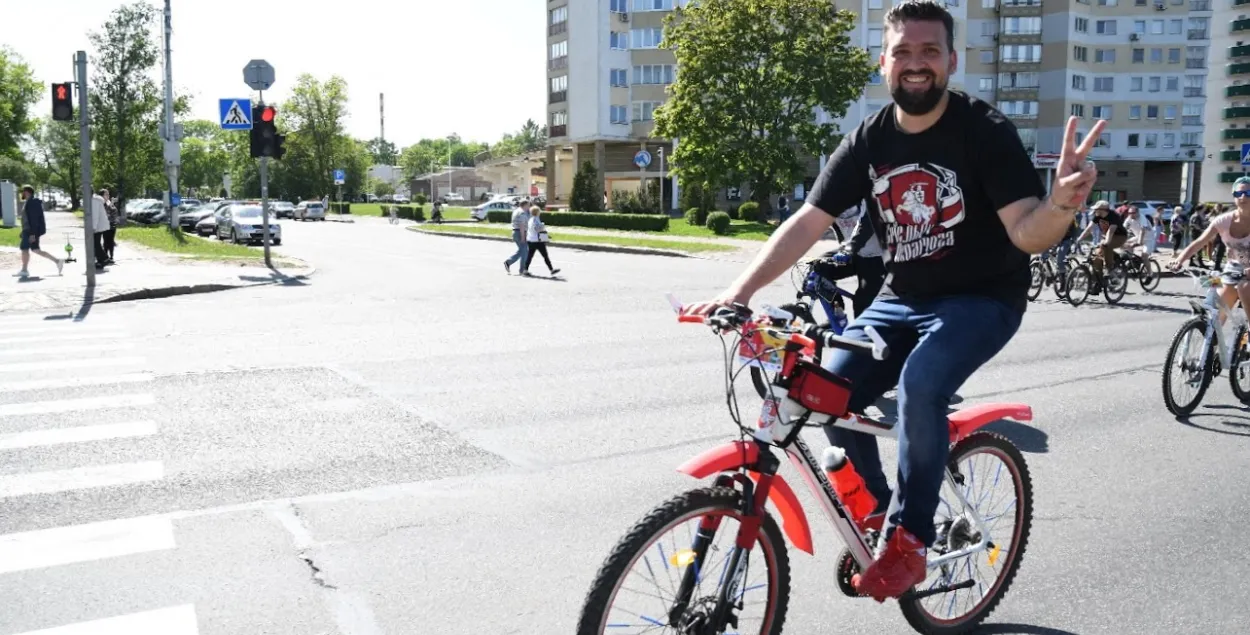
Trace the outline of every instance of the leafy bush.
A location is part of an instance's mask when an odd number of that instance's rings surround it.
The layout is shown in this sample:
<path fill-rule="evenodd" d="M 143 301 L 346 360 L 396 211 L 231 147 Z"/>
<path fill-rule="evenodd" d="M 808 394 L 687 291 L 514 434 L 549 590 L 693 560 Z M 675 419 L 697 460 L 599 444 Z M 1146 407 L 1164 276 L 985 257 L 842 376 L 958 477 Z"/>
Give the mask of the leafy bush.
<path fill-rule="evenodd" d="M 612 200 L 614 212 L 622 214 L 661 214 L 658 185 L 648 188 L 649 192 L 634 192 L 619 190 L 613 192 Z"/>
<path fill-rule="evenodd" d="M 419 205 L 415 206 L 401 205 L 397 207 L 396 214 L 398 218 L 417 221 L 425 221 L 423 206 Z M 384 207 L 384 213 L 389 216 L 389 210 Z"/>
<path fill-rule="evenodd" d="M 586 160 L 575 175 L 570 203 L 573 209 L 582 210 L 586 212 L 599 212 L 603 210 L 603 192 L 598 189 L 598 173 L 592 161 Z"/>
<path fill-rule="evenodd" d="M 753 201 L 750 201 L 742 204 L 738 209 L 738 214 L 741 220 L 749 222 L 759 222 L 760 218 L 760 207 L 758 203 Z"/>
<path fill-rule="evenodd" d="M 730 226 L 731 219 L 728 213 L 719 211 L 709 213 L 706 222 L 706 226 L 718 235 L 727 235 Z"/>
<path fill-rule="evenodd" d="M 705 209 L 693 208 L 686 211 L 684 216 L 687 223 L 692 226 L 698 227 L 702 227 L 706 225 L 707 213 Z"/>
<path fill-rule="evenodd" d="M 550 226 L 568 226 L 635 231 L 666 231 L 669 224 L 669 217 L 665 215 L 633 215 L 609 213 L 579 212 L 545 212 L 542 216 L 544 223 Z M 512 211 L 490 211 L 487 215 L 487 222 L 511 224 Z"/>
<path fill-rule="evenodd" d="M 424 205 L 429 201 L 424 193 L 418 193 L 415 198 L 414 201 L 417 205 L 422 206 Z"/>
<path fill-rule="evenodd" d="M 740 216 L 740 206 L 736 205 L 730 205 L 726 213 L 728 217 L 732 220 L 738 220 Z"/>

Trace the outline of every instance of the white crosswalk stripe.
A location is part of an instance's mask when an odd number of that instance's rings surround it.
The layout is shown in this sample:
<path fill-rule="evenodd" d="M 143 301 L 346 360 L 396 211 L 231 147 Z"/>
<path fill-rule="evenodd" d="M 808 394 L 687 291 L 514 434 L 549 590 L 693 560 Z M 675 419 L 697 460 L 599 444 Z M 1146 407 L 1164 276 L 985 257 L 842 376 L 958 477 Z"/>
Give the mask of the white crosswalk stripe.
<path fill-rule="evenodd" d="M 0 504 L 66 495 L 77 506 L 96 497 L 82 494 L 109 488 L 144 487 L 159 483 L 168 474 L 162 457 L 133 454 L 138 449 L 155 447 L 163 428 L 155 412 L 156 398 L 150 386 L 156 380 L 122 324 L 43 320 L 40 316 L 5 316 L 0 319 L 0 469 Z M 0 535 L 0 577 L 60 572 L 62 567 L 87 564 L 125 572 L 142 555 L 176 551 L 175 519 L 165 516 L 111 519 Z M 90 612 L 74 614 L 79 620 L 17 635 L 199 635 L 195 605 L 185 604 L 125 614 L 110 614 L 104 603 Z M 26 458 L 43 465 L 15 471 Z M 128 598 L 118 598 L 118 604 L 127 604 Z"/>

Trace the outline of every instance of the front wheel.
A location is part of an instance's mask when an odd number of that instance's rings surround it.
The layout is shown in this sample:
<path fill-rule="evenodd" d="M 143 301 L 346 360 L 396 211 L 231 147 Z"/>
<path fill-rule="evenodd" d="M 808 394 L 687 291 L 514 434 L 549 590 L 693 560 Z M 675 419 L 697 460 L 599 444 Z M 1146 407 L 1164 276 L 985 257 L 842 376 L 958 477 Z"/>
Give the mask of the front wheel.
<path fill-rule="evenodd" d="M 1157 260 L 1151 258 L 1143 262 L 1138 278 L 1140 284 L 1143 290 L 1147 292 L 1151 292 L 1156 289 L 1161 278 L 1162 272 L 1161 267 Z"/>
<path fill-rule="evenodd" d="M 1245 324 L 1238 328 L 1234 337 L 1231 341 L 1232 353 L 1229 368 L 1230 387 L 1235 397 L 1244 404 L 1250 404 L 1250 362 L 1250 353 L 1247 349 L 1247 342 L 1250 341 L 1250 335 Z"/>
<path fill-rule="evenodd" d="M 935 523 L 938 532 L 929 554 L 930 560 L 965 550 L 987 540 L 986 547 L 930 568 L 926 580 L 913 588 L 916 593 L 949 586 L 956 590 L 917 599 L 900 598 L 900 608 L 908 622 L 916 631 L 928 635 L 954 635 L 970 632 L 988 617 L 1005 596 L 1020 566 L 1030 535 L 1033 506 L 1031 478 L 1022 453 L 1004 436 L 984 430 L 968 435 L 951 449 L 948 467 L 951 477 L 943 482 Z"/>
<path fill-rule="evenodd" d="M 1029 301 L 1035 301 L 1039 296 L 1045 284 L 1046 278 L 1046 273 L 1044 265 L 1038 260 L 1033 260 L 1030 265 L 1031 280 L 1027 297 Z"/>
<path fill-rule="evenodd" d="M 1162 389 L 1165 405 L 1170 413 L 1179 417 L 1188 416 L 1197 407 L 1214 377 L 1215 344 L 1207 345 L 1205 335 L 1208 323 L 1205 317 L 1197 316 L 1185 322 L 1174 336 L 1166 355 L 1162 376 Z M 1206 347 L 1207 359 L 1205 364 L 1200 363 Z M 1175 378 L 1172 371 L 1178 371 Z"/>
<path fill-rule="evenodd" d="M 1093 279 L 1091 271 L 1087 266 L 1082 264 L 1070 268 L 1066 280 L 1066 299 L 1073 306 L 1078 306 L 1084 303 L 1088 297 Z"/>
<path fill-rule="evenodd" d="M 1127 289 L 1128 279 L 1128 273 L 1124 266 L 1118 264 L 1109 270 L 1104 269 L 1104 277 L 1102 286 L 1104 296 L 1109 304 L 1117 304 L 1124 296 Z"/>
<path fill-rule="evenodd" d="M 728 487 L 711 487 L 688 491 L 661 504 L 640 521 L 621 539 L 599 570 L 584 601 L 576 632 L 581 635 L 658 630 L 665 632 L 732 632 L 759 635 L 780 635 L 787 610 L 790 581 L 789 563 L 784 538 L 773 516 L 764 511 L 756 543 L 750 551 L 737 550 L 735 541 L 742 516 L 742 494 Z M 740 576 L 729 570 L 733 561 L 739 562 Z"/>

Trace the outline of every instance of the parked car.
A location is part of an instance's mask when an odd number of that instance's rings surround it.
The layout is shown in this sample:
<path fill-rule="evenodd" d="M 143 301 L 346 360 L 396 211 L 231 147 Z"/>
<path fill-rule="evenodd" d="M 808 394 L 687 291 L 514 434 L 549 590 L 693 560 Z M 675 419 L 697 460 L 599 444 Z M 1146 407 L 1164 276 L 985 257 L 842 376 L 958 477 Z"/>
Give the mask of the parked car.
<path fill-rule="evenodd" d="M 126 215 L 127 219 L 139 224 L 155 224 L 164 223 L 168 218 L 166 209 L 164 203 L 158 200 L 144 199 L 146 200 L 136 201 L 126 205 Z"/>
<path fill-rule="evenodd" d="M 464 202 L 467 200 L 464 195 L 457 192 L 452 192 L 443 196 L 442 199 L 445 204 L 457 202 Z"/>
<path fill-rule="evenodd" d="M 295 205 L 293 203 L 285 201 L 276 201 L 270 203 L 270 213 L 279 218 L 293 218 L 294 216 Z"/>
<path fill-rule="evenodd" d="M 489 212 L 494 211 L 505 211 L 510 212 L 514 209 L 515 205 L 511 202 L 507 200 L 496 200 L 475 207 L 471 210 L 470 215 L 473 219 L 480 221 L 485 221 Z"/>
<path fill-rule="evenodd" d="M 264 228 L 262 217 L 262 208 L 258 205 L 250 205 L 234 204 L 219 210 L 215 216 L 216 220 L 216 237 L 222 240 L 228 239 L 235 243 L 254 243 L 263 244 Z M 271 220 L 270 227 L 271 245 L 281 245 L 281 225 Z"/>
<path fill-rule="evenodd" d="M 292 218 L 303 221 L 311 219 L 321 221 L 325 221 L 325 208 L 320 201 L 304 201 L 297 205 L 294 209 Z"/>
<path fill-rule="evenodd" d="M 214 204 L 206 204 L 193 207 L 186 210 L 179 214 L 178 219 L 178 225 L 184 231 L 195 231 L 196 225 L 205 218 L 212 217 L 218 206 Z"/>

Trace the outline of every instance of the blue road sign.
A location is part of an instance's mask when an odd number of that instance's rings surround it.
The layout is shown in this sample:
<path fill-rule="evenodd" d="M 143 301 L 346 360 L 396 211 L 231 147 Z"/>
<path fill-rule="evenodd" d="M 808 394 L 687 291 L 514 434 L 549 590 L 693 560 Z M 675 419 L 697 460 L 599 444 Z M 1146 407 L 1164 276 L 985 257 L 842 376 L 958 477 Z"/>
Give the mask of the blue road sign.
<path fill-rule="evenodd" d="M 1244 166 L 1250 166 L 1250 143 L 1241 143 L 1241 164 Z"/>
<path fill-rule="evenodd" d="M 345 179 L 346 177 L 345 170 L 341 169 L 335 169 L 333 172 L 333 177 L 336 185 L 340 185 L 345 184 Z"/>
<path fill-rule="evenodd" d="M 644 169 L 651 164 L 651 154 L 645 150 L 639 150 L 634 156 L 633 163 L 641 169 Z"/>
<path fill-rule="evenodd" d="M 250 99 L 240 98 L 227 98 L 219 100 L 219 120 L 222 130 L 250 130 L 253 126 L 251 119 L 252 107 Z"/>
<path fill-rule="evenodd" d="M 170 203 L 171 207 L 177 207 L 181 205 L 182 200 L 180 194 L 176 193 L 171 193 L 170 198 Z"/>

